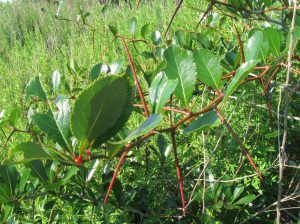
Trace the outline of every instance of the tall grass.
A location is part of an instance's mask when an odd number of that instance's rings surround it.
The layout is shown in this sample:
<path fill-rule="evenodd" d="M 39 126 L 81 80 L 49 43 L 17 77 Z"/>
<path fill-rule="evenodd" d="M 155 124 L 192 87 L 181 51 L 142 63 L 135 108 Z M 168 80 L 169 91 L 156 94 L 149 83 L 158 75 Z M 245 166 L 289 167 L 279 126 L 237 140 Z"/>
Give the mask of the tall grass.
<path fill-rule="evenodd" d="M 108 25 L 112 25 L 116 27 L 121 35 L 130 37 L 128 30 L 128 22 L 132 17 L 136 17 L 138 22 L 138 32 L 136 37 L 140 37 L 140 30 L 143 25 L 148 23 L 151 31 L 158 30 L 163 33 L 168 23 L 175 6 L 172 1 L 159 1 L 161 0 L 150 1 L 145 4 L 141 4 L 138 12 L 127 4 L 121 2 L 120 6 L 112 5 L 108 5 L 105 13 L 103 9 L 104 5 L 100 5 L 97 0 L 89 1 L 64 1 L 61 6 L 60 17 L 73 21 L 60 20 L 55 18 L 58 7 L 55 3 L 51 4 L 46 1 L 30 1 L 17 1 L 7 4 L 0 4 L 0 87 L 2 91 L 0 102 L 0 108 L 10 109 L 8 107 L 15 107 L 19 102 L 21 94 L 28 80 L 34 76 L 40 74 L 44 77 L 50 77 L 51 73 L 57 69 L 63 74 L 69 75 L 66 66 L 71 56 L 75 59 L 78 63 L 89 69 L 96 63 L 100 61 L 106 63 L 119 58 L 126 58 L 123 51 L 120 41 L 116 41 L 103 56 L 101 53 L 109 44 L 113 37 L 112 33 L 108 29 Z M 197 11 L 193 13 L 184 6 L 174 21 L 174 27 L 177 26 L 188 29 L 194 27 L 198 19 Z M 97 28 L 95 35 L 95 49 L 92 48 L 92 33 L 90 28 L 83 25 L 80 19 L 77 24 L 76 20 L 80 11 L 79 8 L 84 12 L 90 12 L 92 15 L 87 18 L 87 22 L 93 27 Z M 193 0 L 186 4 L 189 5 L 199 6 L 198 2 Z M 143 49 L 143 44 L 139 44 L 140 53 Z M 132 52 L 136 56 L 137 52 Z M 133 0 L 131 5 L 135 4 Z"/>

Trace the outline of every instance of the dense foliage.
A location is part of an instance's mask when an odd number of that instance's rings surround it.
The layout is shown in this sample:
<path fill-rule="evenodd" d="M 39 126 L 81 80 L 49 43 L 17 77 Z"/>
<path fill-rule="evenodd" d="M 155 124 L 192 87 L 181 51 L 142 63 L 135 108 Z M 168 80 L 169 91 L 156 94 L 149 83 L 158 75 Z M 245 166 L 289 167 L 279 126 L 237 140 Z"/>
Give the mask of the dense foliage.
<path fill-rule="evenodd" d="M 292 1 L 261 0 L 193 1 L 129 1 L 101 4 L 97 1 L 20 1 L 0 5 L 0 84 L 3 96 L 0 101 L 1 154 L 0 177 L 0 222 L 20 223 L 273 223 L 276 218 L 283 223 L 297 223 L 300 218 L 299 128 L 300 22 L 299 4 L 295 9 Z"/>

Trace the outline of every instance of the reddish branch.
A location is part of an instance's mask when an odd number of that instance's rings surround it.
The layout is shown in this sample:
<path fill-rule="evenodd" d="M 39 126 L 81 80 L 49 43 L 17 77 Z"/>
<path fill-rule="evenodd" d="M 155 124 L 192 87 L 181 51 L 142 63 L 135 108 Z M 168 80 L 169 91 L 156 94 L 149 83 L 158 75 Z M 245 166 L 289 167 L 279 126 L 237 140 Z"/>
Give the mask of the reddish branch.
<path fill-rule="evenodd" d="M 166 37 L 166 36 L 174 19 L 183 2 L 183 0 L 181 0 L 177 6 L 171 18 L 166 30 L 164 34 L 165 39 Z"/>
<path fill-rule="evenodd" d="M 144 96 L 138 79 L 137 76 L 132 59 L 129 51 L 125 41 L 123 37 L 122 38 L 122 42 L 126 53 L 129 61 L 130 65 L 134 78 L 136 84 L 141 100 L 144 107 L 144 110 L 146 117 L 149 117 L 149 112 Z"/>
<path fill-rule="evenodd" d="M 176 169 L 179 186 L 179 189 L 181 198 L 183 214 L 184 217 L 186 213 L 185 197 L 184 199 L 183 183 L 181 173 L 181 169 L 179 163 L 177 152 L 177 146 L 176 142 L 175 131 L 172 131 L 171 133 L 171 137 L 173 149 L 175 162 Z"/>
<path fill-rule="evenodd" d="M 167 111 L 171 111 L 187 115 L 189 113 L 183 110 L 171 107 L 166 107 L 168 106 L 162 108 L 162 109 Z M 144 106 L 141 104 L 133 104 L 134 108 L 135 107 L 143 108 Z"/>
<path fill-rule="evenodd" d="M 110 184 L 108 188 L 107 192 L 104 199 L 104 204 L 105 206 L 108 199 L 109 195 L 109 194 L 113 186 L 116 179 L 118 173 L 122 164 L 125 159 L 128 152 L 128 150 L 124 152 L 123 153 L 119 161 L 115 170 L 112 178 L 110 182 Z"/>
<path fill-rule="evenodd" d="M 138 0 L 137 3 L 136 8 L 136 12 L 138 9 L 140 4 L 140 0 Z"/>
<path fill-rule="evenodd" d="M 244 52 L 243 43 L 242 43 L 240 35 L 238 30 L 236 26 L 234 26 L 237 33 L 238 42 L 240 47 L 241 53 L 241 58 L 243 63 L 245 63 L 245 59 Z"/>
<path fill-rule="evenodd" d="M 267 82 L 266 87 L 265 85 L 264 91 L 262 95 L 263 96 L 265 96 L 269 88 L 270 83 L 271 81 L 278 72 L 280 67 L 278 66 L 276 66 L 275 70 L 274 70 L 269 79 Z"/>
<path fill-rule="evenodd" d="M 248 160 L 252 166 L 255 170 L 257 174 L 260 178 L 262 181 L 263 177 L 256 165 L 254 163 L 248 151 L 238 136 L 226 120 L 220 113 L 218 109 L 216 109 L 216 112 L 221 121 L 231 134 L 232 136 L 235 140 L 240 146 L 244 152 Z"/>
<path fill-rule="evenodd" d="M 111 190 L 113 186 L 116 179 L 118 173 L 123 162 L 124 161 L 129 150 L 142 143 L 142 142 L 150 137 L 156 133 L 152 131 L 151 131 L 145 135 L 137 141 L 127 145 L 126 146 L 122 155 L 119 161 L 115 170 L 106 194 L 104 200 L 104 205 L 105 205 L 107 201 Z"/>

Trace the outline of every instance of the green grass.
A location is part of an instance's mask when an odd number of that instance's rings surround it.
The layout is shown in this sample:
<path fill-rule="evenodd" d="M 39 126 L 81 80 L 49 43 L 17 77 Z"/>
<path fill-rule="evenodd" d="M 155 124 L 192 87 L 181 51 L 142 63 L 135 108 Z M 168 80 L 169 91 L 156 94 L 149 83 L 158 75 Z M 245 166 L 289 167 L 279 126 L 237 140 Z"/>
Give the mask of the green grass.
<path fill-rule="evenodd" d="M 140 38 L 140 30 L 143 25 L 149 23 L 149 30 L 158 30 L 163 33 L 168 23 L 175 6 L 172 2 L 155 1 L 148 4 L 141 4 L 138 13 L 134 9 L 130 9 L 128 5 L 122 3 L 119 7 L 110 4 L 106 13 L 102 13 L 103 6 L 96 1 L 80 1 L 80 6 L 84 12 L 90 12 L 91 16 L 87 20 L 92 26 L 98 29 L 95 33 L 95 50 L 92 49 L 92 31 L 87 27 L 76 24 L 76 17 L 79 12 L 77 3 L 69 4 L 63 3 L 60 13 L 62 17 L 75 21 L 71 22 L 55 19 L 57 8 L 57 4 L 49 4 L 43 1 L 35 3 L 31 2 L 14 1 L 12 4 L 0 4 L 1 13 L 0 18 L 0 86 L 2 90 L 2 96 L 0 102 L 0 108 L 5 109 L 9 109 L 19 104 L 20 97 L 25 85 L 29 79 L 39 74 L 48 79 L 54 70 L 59 70 L 61 74 L 67 75 L 66 65 L 72 57 L 81 65 L 90 70 L 93 65 L 99 62 L 108 63 L 119 58 L 126 58 L 120 40 L 118 40 L 109 47 L 105 54 L 101 54 L 113 38 L 112 34 L 108 29 L 108 25 L 116 26 L 121 36 L 132 37 L 129 33 L 128 28 L 128 22 L 132 17 L 136 17 L 138 22 L 138 31 L 136 38 Z M 183 8 L 175 19 L 173 24 L 175 28 L 179 26 L 185 29 L 192 29 L 197 21 L 198 17 L 197 13 L 187 9 Z M 139 50 L 141 51 L 148 46 L 142 44 L 138 44 Z M 196 1 L 191 1 L 190 4 L 199 5 Z M 151 66 L 151 62 L 147 62 L 145 66 Z"/>

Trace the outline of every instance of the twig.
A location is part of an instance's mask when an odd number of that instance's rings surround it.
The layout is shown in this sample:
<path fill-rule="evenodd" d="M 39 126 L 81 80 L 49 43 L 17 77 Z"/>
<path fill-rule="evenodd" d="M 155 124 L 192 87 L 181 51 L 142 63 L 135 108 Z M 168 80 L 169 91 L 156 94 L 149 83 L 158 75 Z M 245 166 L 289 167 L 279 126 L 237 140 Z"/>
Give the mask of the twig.
<path fill-rule="evenodd" d="M 287 65 L 287 71 L 285 89 L 285 101 L 284 122 L 284 130 L 282 139 L 282 143 L 279 149 L 279 174 L 278 189 L 278 193 L 276 211 L 277 211 L 276 218 L 276 224 L 280 224 L 281 212 L 281 210 L 280 212 L 281 207 L 282 187 L 283 178 L 283 174 L 285 159 L 285 151 L 287 139 L 288 129 L 288 120 L 287 115 L 288 117 L 289 101 L 289 83 L 291 68 L 291 63 L 293 52 L 293 41 L 294 43 L 293 36 L 295 23 L 296 13 L 297 4 L 297 0 L 293 0 L 294 5 L 294 9 L 293 14 L 290 31 L 290 42 L 288 54 Z M 280 124 L 280 122 L 278 122 L 278 127 Z M 280 103 L 278 107 L 279 109 L 280 105 Z"/>
<path fill-rule="evenodd" d="M 140 0 L 138 0 L 136 6 L 136 10 L 137 12 L 140 4 Z"/>
<path fill-rule="evenodd" d="M 203 20 L 207 15 L 214 5 L 215 4 L 215 0 L 211 0 L 211 2 L 207 9 L 204 13 L 201 18 L 197 24 L 195 29 L 198 29 L 199 26 Z"/>
<path fill-rule="evenodd" d="M 116 177 L 122 164 L 125 159 L 128 152 L 128 150 L 124 152 L 123 153 L 119 161 L 115 170 L 112 178 L 110 182 L 110 184 L 108 188 L 107 192 L 104 199 L 104 204 L 105 206 L 108 199 L 109 195 L 109 194 L 113 186 L 116 179 Z"/>
<path fill-rule="evenodd" d="M 181 198 L 182 205 L 182 209 L 183 215 L 181 216 L 185 216 L 186 214 L 186 208 L 184 194 L 183 187 L 183 183 L 181 173 L 181 171 L 178 159 L 177 150 L 177 146 L 176 142 L 175 131 L 172 131 L 171 133 L 171 137 L 173 149 L 175 162 L 176 169 L 178 181 L 180 194 Z"/>
<path fill-rule="evenodd" d="M 204 178 L 203 185 L 202 201 L 202 215 L 206 214 L 205 213 L 205 199 L 206 183 L 206 176 L 205 169 L 203 169 L 203 180 Z M 206 163 L 206 155 L 205 142 L 205 138 L 204 133 L 202 130 L 202 134 L 203 148 L 203 159 L 205 165 Z"/>
<path fill-rule="evenodd" d="M 229 124 L 225 119 L 220 113 L 218 109 L 216 109 L 216 112 L 218 116 L 224 125 L 231 134 L 234 139 L 240 146 L 244 152 L 248 160 L 256 172 L 258 176 L 259 176 L 261 180 L 263 179 L 262 175 L 257 167 L 254 163 L 248 151 L 238 136 L 234 131 Z"/>
<path fill-rule="evenodd" d="M 275 201 L 275 202 L 266 207 L 260 211 L 257 212 L 251 216 L 247 219 L 240 223 L 240 224 L 249 223 L 249 219 L 250 220 L 257 216 L 258 215 L 267 211 L 272 207 L 276 205 L 277 205 L 278 201 Z M 300 192 L 295 192 L 291 194 L 280 200 L 280 203 L 283 202 L 300 197 Z"/>
<path fill-rule="evenodd" d="M 241 55 L 242 63 L 245 63 L 245 58 L 243 44 L 241 40 L 241 38 L 238 30 L 236 26 L 234 26 L 237 34 L 238 42 L 240 47 Z"/>
<path fill-rule="evenodd" d="M 144 106 L 144 110 L 146 117 L 149 117 L 149 112 L 144 96 L 138 79 L 137 76 L 132 59 L 129 51 L 125 41 L 123 37 L 122 38 L 122 42 L 126 53 L 129 61 L 130 65 L 134 78 L 139 94 L 143 105 Z"/>
<path fill-rule="evenodd" d="M 177 6 L 169 22 L 166 30 L 164 34 L 165 39 L 166 37 L 166 36 L 174 19 L 183 2 L 183 0 L 181 0 Z"/>
<path fill-rule="evenodd" d="M 110 182 L 110 184 L 105 197 L 104 200 L 104 205 L 105 205 L 107 201 L 111 190 L 114 184 L 116 177 L 121 166 L 126 157 L 127 154 L 129 150 L 133 148 L 141 143 L 145 140 L 149 138 L 150 137 L 156 133 L 152 131 L 151 131 L 145 135 L 137 141 L 127 145 L 118 163 L 112 178 Z"/>

